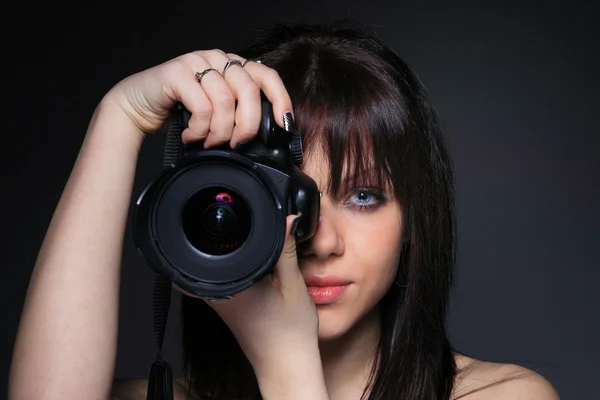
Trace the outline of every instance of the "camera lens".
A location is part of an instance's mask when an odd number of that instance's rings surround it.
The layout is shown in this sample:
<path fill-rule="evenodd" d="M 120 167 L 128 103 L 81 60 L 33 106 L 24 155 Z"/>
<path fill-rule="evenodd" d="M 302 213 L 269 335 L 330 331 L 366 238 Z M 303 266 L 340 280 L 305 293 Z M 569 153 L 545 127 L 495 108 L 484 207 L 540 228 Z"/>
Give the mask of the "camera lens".
<path fill-rule="evenodd" d="M 209 255 L 226 255 L 240 248 L 247 239 L 251 228 L 251 220 L 250 211 L 244 198 L 238 193 L 228 188 L 222 187 L 209 187 L 196 192 L 185 205 L 182 216 L 183 230 L 190 244 L 199 251 Z"/>
<path fill-rule="evenodd" d="M 216 238 L 225 237 L 235 228 L 236 220 L 236 215 L 234 210 L 229 206 L 222 204 L 213 204 L 207 208 L 204 214 L 204 227 L 206 228 L 207 234 Z"/>

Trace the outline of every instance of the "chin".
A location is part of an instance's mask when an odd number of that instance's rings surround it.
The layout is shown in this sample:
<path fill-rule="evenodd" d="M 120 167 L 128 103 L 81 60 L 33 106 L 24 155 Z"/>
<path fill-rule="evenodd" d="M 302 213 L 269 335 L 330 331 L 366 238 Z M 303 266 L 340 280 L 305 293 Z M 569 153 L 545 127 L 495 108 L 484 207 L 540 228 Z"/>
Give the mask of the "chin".
<path fill-rule="evenodd" d="M 332 341 L 338 339 L 346 334 L 353 326 L 352 321 L 349 320 L 349 316 L 339 309 L 323 307 L 318 305 L 317 309 L 319 318 L 319 326 L 318 333 L 319 341 L 322 342 Z"/>
<path fill-rule="evenodd" d="M 350 300 L 352 301 L 335 304 L 317 306 L 319 321 L 318 336 L 319 342 L 323 343 L 336 340 L 348 335 L 352 332 L 361 335 L 365 334 L 370 336 L 369 332 L 378 331 L 379 327 L 379 315 L 377 302 L 372 306 L 370 301 L 365 302 L 360 298 L 354 298 Z"/>
<path fill-rule="evenodd" d="M 327 328 L 319 328 L 318 336 L 319 342 L 323 343 L 328 342 L 334 341 L 344 336 L 344 335 L 349 331 L 345 330 L 336 329 L 332 327 L 334 329 L 328 329 L 329 327 Z"/>

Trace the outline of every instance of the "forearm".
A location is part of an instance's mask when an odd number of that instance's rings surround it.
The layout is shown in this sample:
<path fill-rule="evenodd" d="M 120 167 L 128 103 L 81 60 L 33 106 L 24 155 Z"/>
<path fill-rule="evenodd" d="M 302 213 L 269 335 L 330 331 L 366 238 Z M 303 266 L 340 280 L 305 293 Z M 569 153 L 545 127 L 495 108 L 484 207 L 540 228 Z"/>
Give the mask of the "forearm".
<path fill-rule="evenodd" d="M 124 115 L 103 101 L 95 112 L 73 169 L 55 211 L 39 253 L 31 278 L 15 343 L 9 382 L 11 400 L 68 398 L 103 399 L 108 398 L 113 376 L 117 345 L 118 325 L 119 283 L 123 241 L 138 155 L 144 135 L 136 131 Z"/>
<path fill-rule="evenodd" d="M 267 400 L 275 399 L 298 400 L 310 399 L 313 400 L 330 400 L 326 385 L 318 347 L 305 352 L 298 352 L 298 354 L 285 354 L 280 356 L 280 361 L 262 369 L 255 370 L 257 377 L 262 397 Z"/>

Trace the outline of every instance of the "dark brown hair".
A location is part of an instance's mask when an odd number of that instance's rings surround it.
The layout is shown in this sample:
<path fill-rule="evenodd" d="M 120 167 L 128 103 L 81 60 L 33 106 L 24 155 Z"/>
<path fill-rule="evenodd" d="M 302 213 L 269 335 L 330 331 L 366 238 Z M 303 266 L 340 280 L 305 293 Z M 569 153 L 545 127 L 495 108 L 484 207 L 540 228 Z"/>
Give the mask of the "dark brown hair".
<path fill-rule="evenodd" d="M 345 20 L 321 25 L 278 25 L 249 44 L 239 55 L 248 58 L 259 58 L 264 64 L 277 70 L 291 96 L 298 125 L 303 134 L 306 151 L 323 150 L 331 167 L 330 193 L 335 196 L 358 179 L 390 184 L 403 209 L 404 222 L 400 261 L 396 282 L 380 302 L 381 330 L 377 362 L 364 397 L 370 399 L 448 399 L 452 391 L 456 367 L 446 328 L 446 315 L 455 261 L 455 235 L 453 169 L 434 111 L 419 80 L 397 53 L 372 32 L 352 21 Z M 257 383 L 251 367 L 230 331 L 214 311 L 201 300 L 182 296 L 182 339 L 185 374 L 204 399 L 220 399 L 226 394 L 235 398 L 260 398 Z"/>

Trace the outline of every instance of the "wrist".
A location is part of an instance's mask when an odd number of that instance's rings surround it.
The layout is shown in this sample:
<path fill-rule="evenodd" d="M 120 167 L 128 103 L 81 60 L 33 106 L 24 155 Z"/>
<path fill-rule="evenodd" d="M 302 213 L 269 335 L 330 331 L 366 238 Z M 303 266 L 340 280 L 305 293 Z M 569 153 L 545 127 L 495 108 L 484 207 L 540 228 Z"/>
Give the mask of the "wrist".
<path fill-rule="evenodd" d="M 94 130 L 103 132 L 103 135 L 109 135 L 118 142 L 125 142 L 131 145 L 139 151 L 146 135 L 132 120 L 119 104 L 110 91 L 99 103 L 93 115 L 89 130 L 94 132 Z"/>
<path fill-rule="evenodd" d="M 329 396 L 325 382 L 320 354 L 317 347 L 316 351 L 287 353 L 279 356 L 278 359 L 270 362 L 260 368 L 254 368 L 262 396 L 265 400 L 274 399 L 285 398 L 289 400 L 301 399 L 324 400 L 329 400 Z"/>

